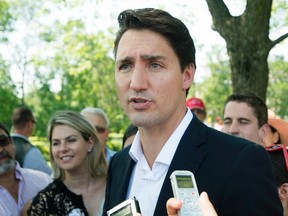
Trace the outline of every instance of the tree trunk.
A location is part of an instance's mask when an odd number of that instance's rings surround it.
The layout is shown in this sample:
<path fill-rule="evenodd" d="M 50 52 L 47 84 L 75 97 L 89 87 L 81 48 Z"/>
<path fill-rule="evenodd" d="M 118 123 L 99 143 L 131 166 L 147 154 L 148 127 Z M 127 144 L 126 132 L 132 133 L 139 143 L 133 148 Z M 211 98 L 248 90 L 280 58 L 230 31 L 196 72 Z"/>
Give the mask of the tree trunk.
<path fill-rule="evenodd" d="M 288 34 L 283 35 L 275 41 L 271 41 L 269 38 L 269 23 L 272 5 L 272 0 L 247 0 L 246 8 L 244 12 L 241 16 L 233 17 L 230 13 L 223 0 L 206 0 L 213 20 L 213 24 L 212 29 L 216 30 L 225 40 L 227 45 L 227 51 L 230 61 L 232 84 L 233 93 L 245 93 L 252 92 L 266 100 L 266 95 L 268 84 L 269 71 L 268 64 L 268 55 L 273 46 L 286 38 Z"/>

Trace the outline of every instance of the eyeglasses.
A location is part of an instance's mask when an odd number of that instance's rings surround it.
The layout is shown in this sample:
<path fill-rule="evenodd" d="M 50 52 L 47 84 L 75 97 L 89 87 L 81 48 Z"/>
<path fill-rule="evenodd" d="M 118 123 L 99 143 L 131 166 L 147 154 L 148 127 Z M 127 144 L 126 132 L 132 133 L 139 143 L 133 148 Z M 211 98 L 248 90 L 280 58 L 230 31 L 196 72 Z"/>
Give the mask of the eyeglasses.
<path fill-rule="evenodd" d="M 2 148 L 8 146 L 11 142 L 9 137 L 5 135 L 0 135 L 0 145 Z"/>
<path fill-rule="evenodd" d="M 106 130 L 106 128 L 98 126 L 95 126 L 95 130 L 96 129 L 98 133 L 104 133 Z"/>
<path fill-rule="evenodd" d="M 266 149 L 266 150 L 271 152 L 276 151 L 282 151 L 283 153 L 284 158 L 286 166 L 287 172 L 288 170 L 288 155 L 287 151 L 286 146 L 282 145 L 274 145 L 272 146 L 264 148 Z"/>

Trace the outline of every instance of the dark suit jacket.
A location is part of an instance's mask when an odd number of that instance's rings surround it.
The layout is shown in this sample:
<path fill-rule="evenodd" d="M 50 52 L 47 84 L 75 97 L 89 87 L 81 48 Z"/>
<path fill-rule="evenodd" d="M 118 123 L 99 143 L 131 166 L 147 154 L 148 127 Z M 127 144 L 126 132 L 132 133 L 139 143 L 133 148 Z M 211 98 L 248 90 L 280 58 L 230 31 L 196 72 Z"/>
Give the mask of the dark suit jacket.
<path fill-rule="evenodd" d="M 199 193 L 206 191 L 218 214 L 224 216 L 266 216 L 277 216 L 283 215 L 283 210 L 279 198 L 272 169 L 271 162 L 265 149 L 261 146 L 240 138 L 234 137 L 215 130 L 207 126 L 201 122 L 194 116 L 191 122 L 182 137 L 169 168 L 159 195 L 158 201 L 155 209 L 154 216 L 162 216 L 167 215 L 166 206 L 166 201 L 173 196 L 171 185 L 169 177 L 174 170 L 189 170 L 194 173 L 198 187 Z M 104 215 L 110 209 L 126 199 L 126 196 L 131 173 L 135 164 L 128 154 L 130 146 L 117 153 L 111 161 L 109 167 L 107 180 L 105 204 L 104 205 Z"/>

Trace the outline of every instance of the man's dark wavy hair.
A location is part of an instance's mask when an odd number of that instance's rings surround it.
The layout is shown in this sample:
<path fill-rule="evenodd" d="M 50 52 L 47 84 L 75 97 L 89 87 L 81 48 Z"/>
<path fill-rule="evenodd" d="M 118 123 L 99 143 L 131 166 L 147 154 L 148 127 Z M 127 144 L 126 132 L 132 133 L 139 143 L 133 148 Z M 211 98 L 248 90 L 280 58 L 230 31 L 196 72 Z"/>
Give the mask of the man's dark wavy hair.
<path fill-rule="evenodd" d="M 114 52 L 115 58 L 117 51 L 119 42 L 121 38 L 126 31 L 130 29 L 141 30 L 150 30 L 154 32 L 158 33 L 165 37 L 178 57 L 180 64 L 181 70 L 184 71 L 185 67 L 192 63 L 193 63 L 196 70 L 195 52 L 195 48 L 193 40 L 189 33 L 187 28 L 182 21 L 174 17 L 167 12 L 159 9 L 149 8 L 144 8 L 142 9 L 137 9 L 133 10 L 129 9 L 124 11 L 119 14 L 118 19 L 119 26 L 120 28 L 117 34 L 116 38 L 114 42 Z"/>

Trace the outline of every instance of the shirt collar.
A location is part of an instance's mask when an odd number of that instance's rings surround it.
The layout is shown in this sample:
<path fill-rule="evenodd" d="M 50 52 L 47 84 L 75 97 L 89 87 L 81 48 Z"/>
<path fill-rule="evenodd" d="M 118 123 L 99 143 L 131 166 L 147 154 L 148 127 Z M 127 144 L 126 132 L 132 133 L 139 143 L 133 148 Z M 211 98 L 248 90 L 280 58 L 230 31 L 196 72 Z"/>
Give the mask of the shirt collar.
<path fill-rule="evenodd" d="M 181 139 L 189 124 L 193 118 L 193 114 L 187 109 L 187 111 L 184 117 L 178 126 L 169 138 L 161 150 L 155 161 L 156 162 L 163 163 L 169 165 L 170 165 L 171 162 L 178 146 Z M 143 152 L 140 140 L 140 137 L 139 130 L 136 134 L 129 152 L 130 157 L 136 162 L 142 158 L 143 156 Z"/>
<path fill-rule="evenodd" d="M 23 139 L 29 142 L 30 141 L 26 138 L 28 137 L 24 137 L 26 136 L 19 134 L 13 133 L 12 132 L 11 137 L 18 137 Z"/>
<path fill-rule="evenodd" d="M 15 171 L 15 175 L 16 179 L 21 180 L 19 181 L 23 180 L 23 176 L 21 170 L 22 169 L 17 161 L 15 161 L 16 163 Z"/>

